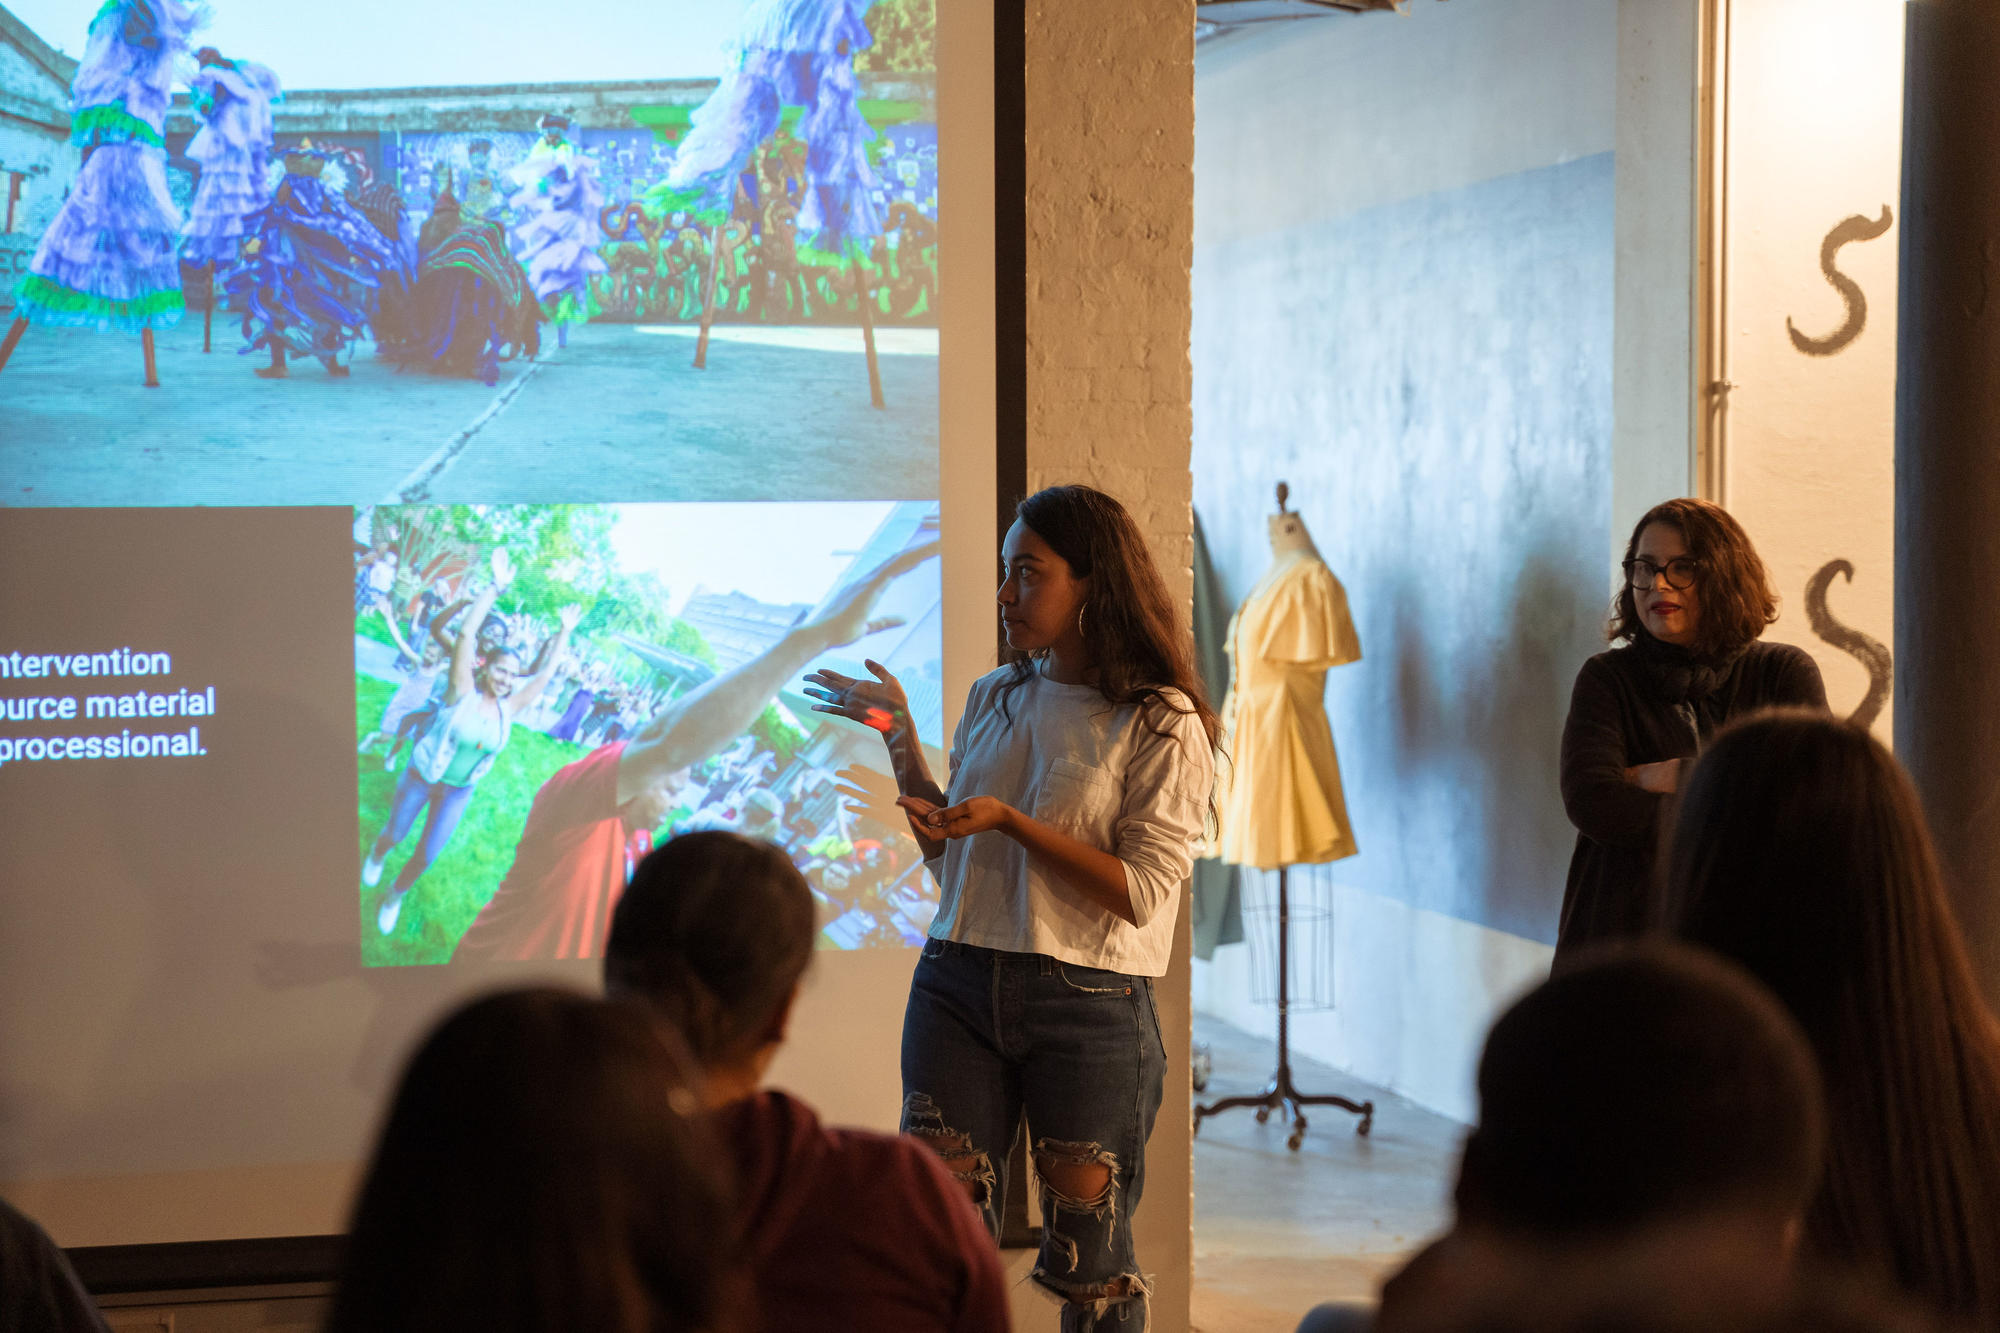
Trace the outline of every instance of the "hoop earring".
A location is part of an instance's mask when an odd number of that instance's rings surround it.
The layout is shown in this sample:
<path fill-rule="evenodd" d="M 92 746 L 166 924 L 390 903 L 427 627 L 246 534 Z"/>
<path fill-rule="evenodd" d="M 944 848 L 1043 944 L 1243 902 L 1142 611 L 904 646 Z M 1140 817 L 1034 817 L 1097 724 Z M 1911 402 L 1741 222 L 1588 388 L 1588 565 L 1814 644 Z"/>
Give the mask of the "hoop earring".
<path fill-rule="evenodd" d="M 1077 624 L 1078 635 L 1080 639 L 1086 639 L 1085 614 L 1085 607 L 1081 604 L 1078 611 Z"/>

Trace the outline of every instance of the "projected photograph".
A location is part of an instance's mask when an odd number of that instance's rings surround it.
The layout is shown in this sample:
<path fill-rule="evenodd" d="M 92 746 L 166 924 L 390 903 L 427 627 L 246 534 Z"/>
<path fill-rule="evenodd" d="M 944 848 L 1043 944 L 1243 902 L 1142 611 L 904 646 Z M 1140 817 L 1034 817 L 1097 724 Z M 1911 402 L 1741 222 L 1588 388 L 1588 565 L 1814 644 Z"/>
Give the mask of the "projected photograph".
<path fill-rule="evenodd" d="M 6 505 L 111 505 L 593 502 L 936 497 L 938 490 L 938 147 L 935 0 L 581 0 L 554 8 L 521 0 L 358 0 L 335 11 L 237 0 L 0 0 L 0 88 L 0 202 L 0 464 Z"/>
<path fill-rule="evenodd" d="M 729 829 L 777 842 L 796 860 L 820 904 L 823 948 L 918 945 L 935 914 L 937 895 L 891 796 L 883 801 L 883 744 L 872 730 L 813 711 L 800 677 L 821 664 L 858 676 L 873 659 L 903 680 L 920 740 L 934 753 L 943 745 L 938 509 L 930 502 L 375 507 L 356 510 L 354 534 L 355 681 L 361 959 L 369 965 L 600 957 L 612 911 L 636 861 L 665 838 L 696 829 Z"/>

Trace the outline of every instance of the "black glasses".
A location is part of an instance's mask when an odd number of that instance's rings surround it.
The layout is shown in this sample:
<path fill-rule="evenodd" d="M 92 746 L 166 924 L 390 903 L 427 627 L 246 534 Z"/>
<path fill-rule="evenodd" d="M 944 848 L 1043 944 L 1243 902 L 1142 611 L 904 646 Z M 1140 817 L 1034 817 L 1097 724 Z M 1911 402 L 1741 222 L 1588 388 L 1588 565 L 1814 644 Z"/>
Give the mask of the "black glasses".
<path fill-rule="evenodd" d="M 1651 590 L 1655 585 L 1656 579 L 1663 579 L 1668 589 L 1683 590 L 1692 587 L 1700 568 L 1700 561 L 1691 557 L 1678 557 L 1668 561 L 1665 565 L 1658 565 L 1644 558 L 1628 559 L 1621 564 L 1629 586 L 1636 590 Z"/>

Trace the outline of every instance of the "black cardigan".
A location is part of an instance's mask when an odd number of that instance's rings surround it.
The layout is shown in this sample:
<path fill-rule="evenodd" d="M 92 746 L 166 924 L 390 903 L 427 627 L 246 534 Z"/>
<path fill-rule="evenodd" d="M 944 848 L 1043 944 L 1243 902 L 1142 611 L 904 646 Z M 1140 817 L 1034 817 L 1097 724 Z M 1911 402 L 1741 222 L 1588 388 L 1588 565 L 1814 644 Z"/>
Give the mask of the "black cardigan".
<path fill-rule="evenodd" d="M 1558 960 L 1585 943 L 1643 933 L 1649 924 L 1653 869 L 1667 797 L 1642 790 L 1624 777 L 1626 768 L 1675 758 L 1692 759 L 1722 724 L 1761 708 L 1779 706 L 1827 707 L 1824 686 L 1816 662 L 1801 649 L 1787 644 L 1756 642 L 1745 651 L 1711 694 L 1681 707 L 1664 698 L 1636 647 L 1621 647 L 1589 658 L 1576 679 L 1561 746 L 1561 790 L 1565 808 L 1578 833 L 1563 900 L 1556 951 Z"/>

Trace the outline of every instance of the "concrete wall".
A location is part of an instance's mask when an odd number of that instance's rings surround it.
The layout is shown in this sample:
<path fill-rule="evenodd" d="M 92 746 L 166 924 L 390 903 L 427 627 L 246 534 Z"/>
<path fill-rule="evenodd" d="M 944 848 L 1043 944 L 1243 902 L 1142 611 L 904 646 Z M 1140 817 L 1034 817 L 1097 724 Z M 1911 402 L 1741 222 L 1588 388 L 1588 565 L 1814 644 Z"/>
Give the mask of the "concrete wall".
<path fill-rule="evenodd" d="M 77 154 L 68 147 L 70 81 L 76 63 L 57 52 L 4 9 L 0 9 L 0 229 L 0 308 L 11 307 L 13 286 L 26 269 L 38 240 L 59 207 L 76 170 Z M 7 222 L 9 194 L 16 196 L 10 226 Z"/>
<path fill-rule="evenodd" d="M 1699 327 L 1696 317 L 1698 223 L 1700 0 L 1619 0 L 1616 162 L 1616 285 L 1612 502 L 1606 579 L 1615 588 L 1625 543 L 1637 519 L 1661 499 L 1690 493 L 1697 459 Z"/>
<path fill-rule="evenodd" d="M 1118 496 L 1134 509 L 1178 598 L 1191 599 L 1189 276 L 1193 220 L 1193 4 L 1188 0 L 1032 0 L 1027 7 L 1028 486 L 1087 481 Z M 1187 1329 L 1192 1256 L 1188 969 L 1190 912 L 1182 912 L 1171 971 L 1157 992 L 1169 1067 L 1164 1105 L 1149 1148 L 1145 1197 L 1135 1219 L 1140 1264 L 1155 1277 L 1154 1326 L 1166 1333 Z M 1052 1328 L 1053 1314 L 1043 1310 L 1027 1327 Z"/>
<path fill-rule="evenodd" d="M 1197 77 L 1194 473 L 1198 506 L 1228 597 L 1239 600 L 1269 559 L 1263 525 L 1280 478 L 1349 592 L 1365 658 L 1330 674 L 1327 696 L 1361 855 L 1300 877 L 1301 890 L 1332 903 L 1332 1010 L 1294 1025 L 1294 1046 L 1456 1116 L 1470 1115 L 1473 1060 L 1495 1009 L 1545 968 L 1573 836 L 1557 795 L 1557 748 L 1571 684 L 1581 660 L 1602 648 L 1612 504 L 1619 16 L 1617 0 L 1521 0 L 1508 6 L 1416 5 L 1408 14 L 1281 26 L 1204 46 Z M 1249 1029 L 1269 1029 L 1270 1010 L 1248 1001 L 1246 945 L 1196 967 L 1196 1003 Z"/>

